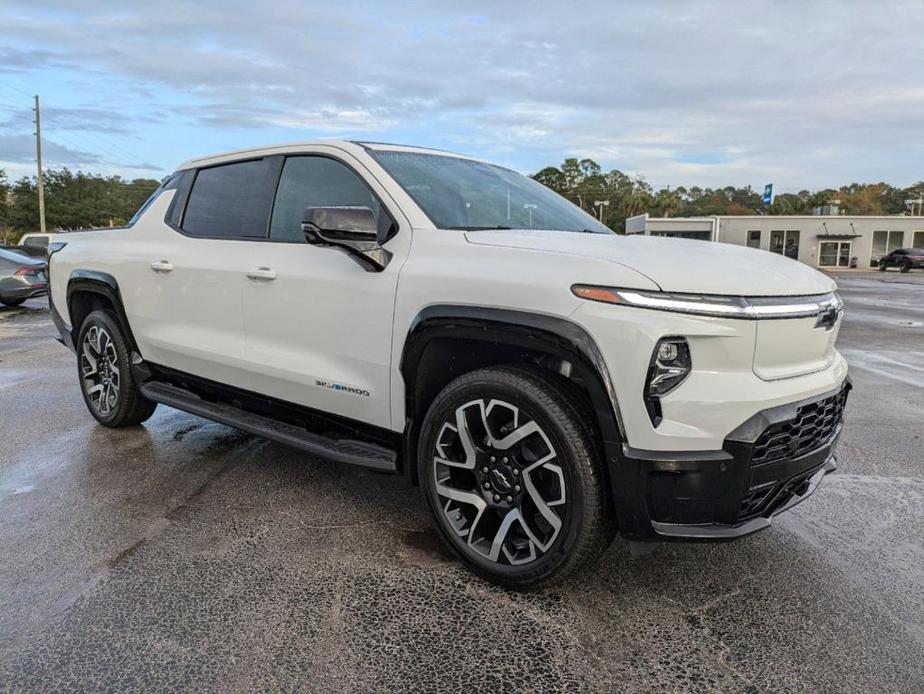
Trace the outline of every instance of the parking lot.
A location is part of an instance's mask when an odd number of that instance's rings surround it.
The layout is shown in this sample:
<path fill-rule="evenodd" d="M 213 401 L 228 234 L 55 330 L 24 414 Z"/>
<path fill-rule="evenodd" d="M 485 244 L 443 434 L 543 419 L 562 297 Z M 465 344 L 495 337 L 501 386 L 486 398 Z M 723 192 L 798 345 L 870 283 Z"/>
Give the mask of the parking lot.
<path fill-rule="evenodd" d="M 43 300 L 0 312 L 0 691 L 146 690 L 463 691 L 693 691 L 920 692 L 924 684 L 924 273 L 853 273 L 839 279 L 848 310 L 839 345 L 851 363 L 853 384 L 836 474 L 828 476 L 815 496 L 776 521 L 771 529 L 733 544 L 666 545 L 636 560 L 618 538 L 593 571 L 557 588 L 527 595 L 503 591 L 472 576 L 443 550 L 418 492 L 400 479 L 341 466 L 163 407 L 141 429 L 111 430 L 98 426 L 86 411 L 78 389 L 74 356 L 58 343 Z"/>

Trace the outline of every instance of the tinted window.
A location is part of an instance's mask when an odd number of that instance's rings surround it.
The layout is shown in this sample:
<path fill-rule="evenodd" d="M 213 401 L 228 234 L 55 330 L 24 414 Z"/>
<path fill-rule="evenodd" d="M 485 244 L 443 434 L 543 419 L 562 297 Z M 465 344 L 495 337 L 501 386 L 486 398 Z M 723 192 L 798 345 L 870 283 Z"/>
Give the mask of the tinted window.
<path fill-rule="evenodd" d="M 135 224 L 145 212 L 164 191 L 175 189 L 179 174 L 173 174 L 162 182 L 160 186 L 154 190 L 149 197 L 134 214 L 128 222 L 127 226 L 131 226 Z"/>
<path fill-rule="evenodd" d="M 362 206 L 371 209 L 378 225 L 380 239 L 386 234 L 391 224 L 391 218 L 382 208 L 378 200 L 361 178 L 347 166 L 336 160 L 319 156 L 299 156 L 286 159 L 278 185 L 270 229 L 271 239 L 286 241 L 305 241 L 301 226 L 306 208 L 332 206 Z"/>
<path fill-rule="evenodd" d="M 39 247 L 48 247 L 48 237 L 31 237 L 24 240 L 23 245 Z"/>
<path fill-rule="evenodd" d="M 267 180 L 270 168 L 268 159 L 262 159 L 217 166 L 199 170 L 194 181 L 183 219 L 182 230 L 194 235 L 212 237 L 265 237 L 267 220 L 271 199 L 267 192 Z"/>

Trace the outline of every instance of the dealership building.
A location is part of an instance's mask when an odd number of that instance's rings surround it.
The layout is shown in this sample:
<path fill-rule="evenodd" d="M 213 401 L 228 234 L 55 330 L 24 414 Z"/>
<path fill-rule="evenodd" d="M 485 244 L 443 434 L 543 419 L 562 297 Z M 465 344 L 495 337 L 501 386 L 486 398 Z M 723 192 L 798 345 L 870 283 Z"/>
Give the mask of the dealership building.
<path fill-rule="evenodd" d="M 837 208 L 828 207 L 821 210 L 835 214 L 784 216 L 755 215 L 661 218 L 651 217 L 646 213 L 626 220 L 626 233 L 687 238 L 730 243 L 766 250 L 788 256 L 815 267 L 835 269 L 851 267 L 853 258 L 858 268 L 877 267 L 879 258 L 897 248 L 908 247 L 924 248 L 924 216 L 853 216 L 837 214 Z"/>

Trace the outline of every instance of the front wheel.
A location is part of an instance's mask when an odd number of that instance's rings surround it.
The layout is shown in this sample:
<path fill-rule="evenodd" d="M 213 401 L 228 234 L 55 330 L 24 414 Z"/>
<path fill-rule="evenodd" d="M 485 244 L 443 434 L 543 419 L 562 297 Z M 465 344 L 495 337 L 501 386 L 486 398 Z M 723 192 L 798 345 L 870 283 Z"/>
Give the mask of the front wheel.
<path fill-rule="evenodd" d="M 594 560 L 613 538 L 613 523 L 603 470 L 590 425 L 568 388 L 554 374 L 543 376 L 517 367 L 495 367 L 476 371 L 457 378 L 436 397 L 424 421 L 418 448 L 418 474 L 442 537 L 454 551 L 473 571 L 496 583 L 515 588 L 526 588 L 560 580 Z"/>
<path fill-rule="evenodd" d="M 879 271 L 883 272 L 886 271 L 887 267 L 887 263 L 884 261 L 880 261 L 878 267 Z"/>
<path fill-rule="evenodd" d="M 130 351 L 127 340 L 119 323 L 112 313 L 97 309 L 88 315 L 81 326 L 77 344 L 78 369 L 81 388 L 85 402 L 92 415 L 103 425 L 114 428 L 137 425 L 151 417 L 157 405 L 143 396 L 131 370 Z"/>

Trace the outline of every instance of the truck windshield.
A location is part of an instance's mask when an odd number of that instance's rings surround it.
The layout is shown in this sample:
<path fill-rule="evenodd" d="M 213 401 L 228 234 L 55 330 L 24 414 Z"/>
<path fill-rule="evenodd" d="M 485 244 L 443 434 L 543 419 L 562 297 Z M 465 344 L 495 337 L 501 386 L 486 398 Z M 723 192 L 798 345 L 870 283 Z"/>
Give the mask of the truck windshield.
<path fill-rule="evenodd" d="M 601 233 L 612 232 L 591 216 L 541 184 L 516 172 L 497 166 L 457 157 L 411 152 L 378 150 L 369 152 L 411 197 L 438 228 L 474 230 L 487 229 L 533 229 Z"/>

